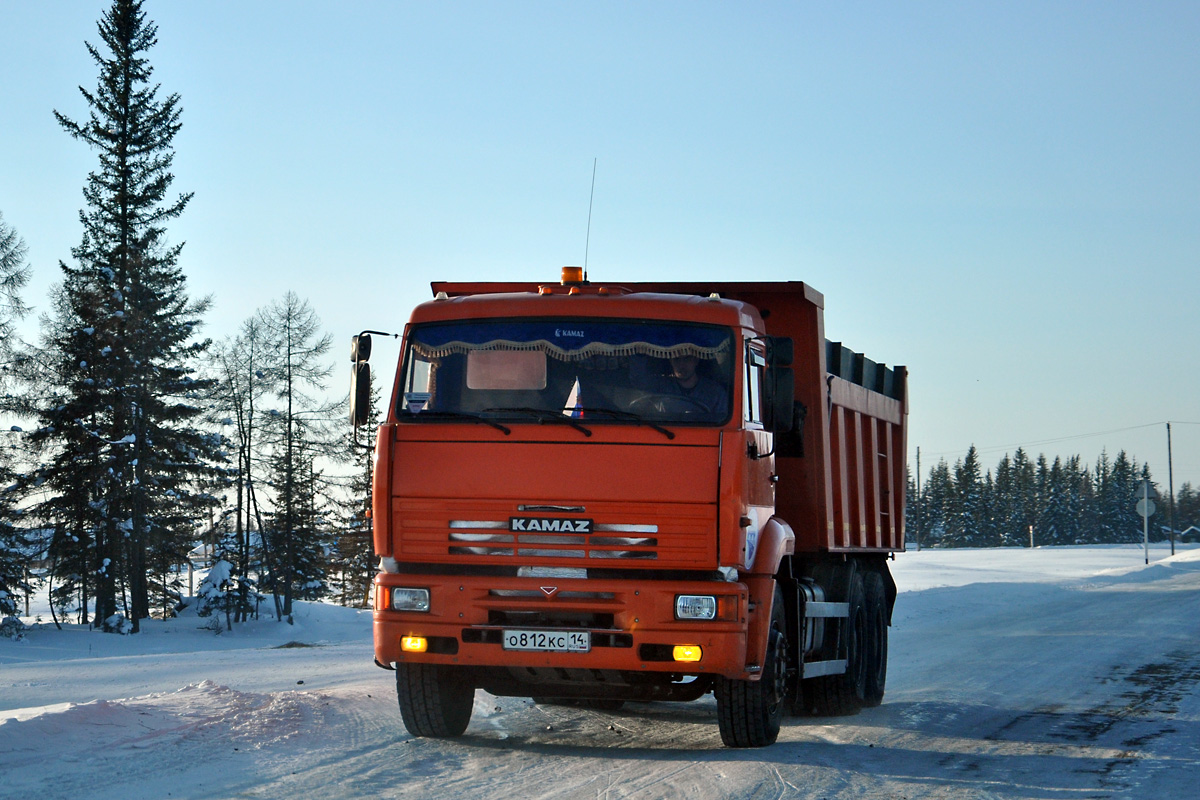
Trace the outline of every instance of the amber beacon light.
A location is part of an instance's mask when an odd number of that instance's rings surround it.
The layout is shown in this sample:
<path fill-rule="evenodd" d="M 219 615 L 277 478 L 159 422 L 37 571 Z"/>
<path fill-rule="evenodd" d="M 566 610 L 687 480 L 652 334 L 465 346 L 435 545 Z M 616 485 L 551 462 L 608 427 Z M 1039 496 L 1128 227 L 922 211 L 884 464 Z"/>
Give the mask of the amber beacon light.
<path fill-rule="evenodd" d="M 583 268 L 578 266 L 563 266 L 561 272 L 561 284 L 566 285 L 583 283 Z"/>

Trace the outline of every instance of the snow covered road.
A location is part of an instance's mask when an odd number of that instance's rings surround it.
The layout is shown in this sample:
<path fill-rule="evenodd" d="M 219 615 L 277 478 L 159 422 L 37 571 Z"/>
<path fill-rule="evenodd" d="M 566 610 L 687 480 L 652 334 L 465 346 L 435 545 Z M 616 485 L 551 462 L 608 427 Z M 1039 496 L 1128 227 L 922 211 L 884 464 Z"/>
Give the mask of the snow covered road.
<path fill-rule="evenodd" d="M 1200 772 L 1200 550 L 1152 552 L 1149 568 L 1133 547 L 909 552 L 898 557 L 893 567 L 901 592 L 892 630 L 889 687 L 883 706 L 846 719 L 788 719 L 776 745 L 757 751 L 722 748 L 711 696 L 692 704 L 632 704 L 611 713 L 477 694 L 474 718 L 465 736 L 449 741 L 413 739 L 400 724 L 390 674 L 371 664 L 369 615 L 332 607 L 307 605 L 294 627 L 265 621 L 217 637 L 193 618 L 148 624 L 145 633 L 127 638 L 43 625 L 18 643 L 0 639 L 0 798 L 295 798 L 299 797 L 528 798 L 1148 798 L 1196 796 Z"/>

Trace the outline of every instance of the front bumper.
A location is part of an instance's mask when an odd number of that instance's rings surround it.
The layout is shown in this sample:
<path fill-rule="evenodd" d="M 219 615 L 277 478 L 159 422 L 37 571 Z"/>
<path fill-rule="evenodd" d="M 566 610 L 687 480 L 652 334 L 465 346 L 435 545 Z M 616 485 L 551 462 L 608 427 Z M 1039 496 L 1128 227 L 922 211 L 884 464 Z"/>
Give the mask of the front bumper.
<path fill-rule="evenodd" d="M 664 581 L 420 575 L 382 573 L 377 576 L 374 618 L 375 659 L 384 666 L 407 662 L 451 664 L 478 667 L 510 667 L 704 674 L 747 679 L 758 675 L 746 665 L 749 588 L 743 583 L 711 581 Z M 502 646 L 502 631 L 507 630 L 587 630 L 592 646 L 588 652 L 555 652 L 507 650 Z M 714 595 L 722 598 L 719 620 L 675 620 L 675 596 L 681 594 Z M 400 612 L 386 608 L 391 587 L 427 588 L 431 594 L 429 612 Z M 703 654 L 697 662 L 676 662 L 672 655 L 675 645 L 700 645 Z M 429 650 L 420 654 L 401 651 L 402 637 L 423 636 L 429 643 Z"/>

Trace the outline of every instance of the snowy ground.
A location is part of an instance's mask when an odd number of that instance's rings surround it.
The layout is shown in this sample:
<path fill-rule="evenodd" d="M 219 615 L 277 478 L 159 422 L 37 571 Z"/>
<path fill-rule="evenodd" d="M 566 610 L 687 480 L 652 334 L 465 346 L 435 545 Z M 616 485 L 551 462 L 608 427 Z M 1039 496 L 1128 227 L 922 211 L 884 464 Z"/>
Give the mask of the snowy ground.
<path fill-rule="evenodd" d="M 0 798 L 243 798 L 358 797 L 775 798 L 1196 798 L 1200 773 L 1200 551 L 1194 546 L 1171 558 L 1165 548 L 1152 549 L 1150 566 L 1133 547 L 936 551 L 902 553 L 892 565 L 901 592 L 892 631 L 888 693 L 883 706 L 846 719 L 788 719 L 777 745 L 761 750 L 728 750 L 720 745 L 712 696 L 690 704 L 631 704 L 618 713 L 601 713 L 477 693 L 475 715 L 465 736 L 451 741 L 413 739 L 401 725 L 390 674 L 373 666 L 368 613 L 306 604 L 293 626 L 264 621 L 216 636 L 194 618 L 148 623 L 140 636 L 120 637 L 42 624 L 17 643 L 0 639 Z"/>

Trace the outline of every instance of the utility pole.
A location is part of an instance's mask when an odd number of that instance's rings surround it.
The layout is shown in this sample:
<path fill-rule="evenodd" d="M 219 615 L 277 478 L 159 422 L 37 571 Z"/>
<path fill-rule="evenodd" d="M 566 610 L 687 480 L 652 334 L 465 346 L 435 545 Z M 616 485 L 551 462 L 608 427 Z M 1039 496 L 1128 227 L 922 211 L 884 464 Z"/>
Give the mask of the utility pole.
<path fill-rule="evenodd" d="M 1169 421 L 1166 424 L 1168 451 L 1169 493 L 1169 502 L 1168 519 L 1170 532 L 1169 534 L 1171 546 L 1171 556 L 1175 555 L 1175 522 L 1174 518 L 1175 502 L 1173 488 L 1173 469 L 1171 445 L 1171 425 Z"/>
<path fill-rule="evenodd" d="M 921 479 L 920 450 L 919 445 L 916 449 L 916 494 L 914 498 L 914 502 L 917 507 L 917 527 L 916 534 L 917 552 L 920 552 L 921 546 L 921 535 L 926 519 L 925 509 L 921 496 L 920 487 Z"/>

